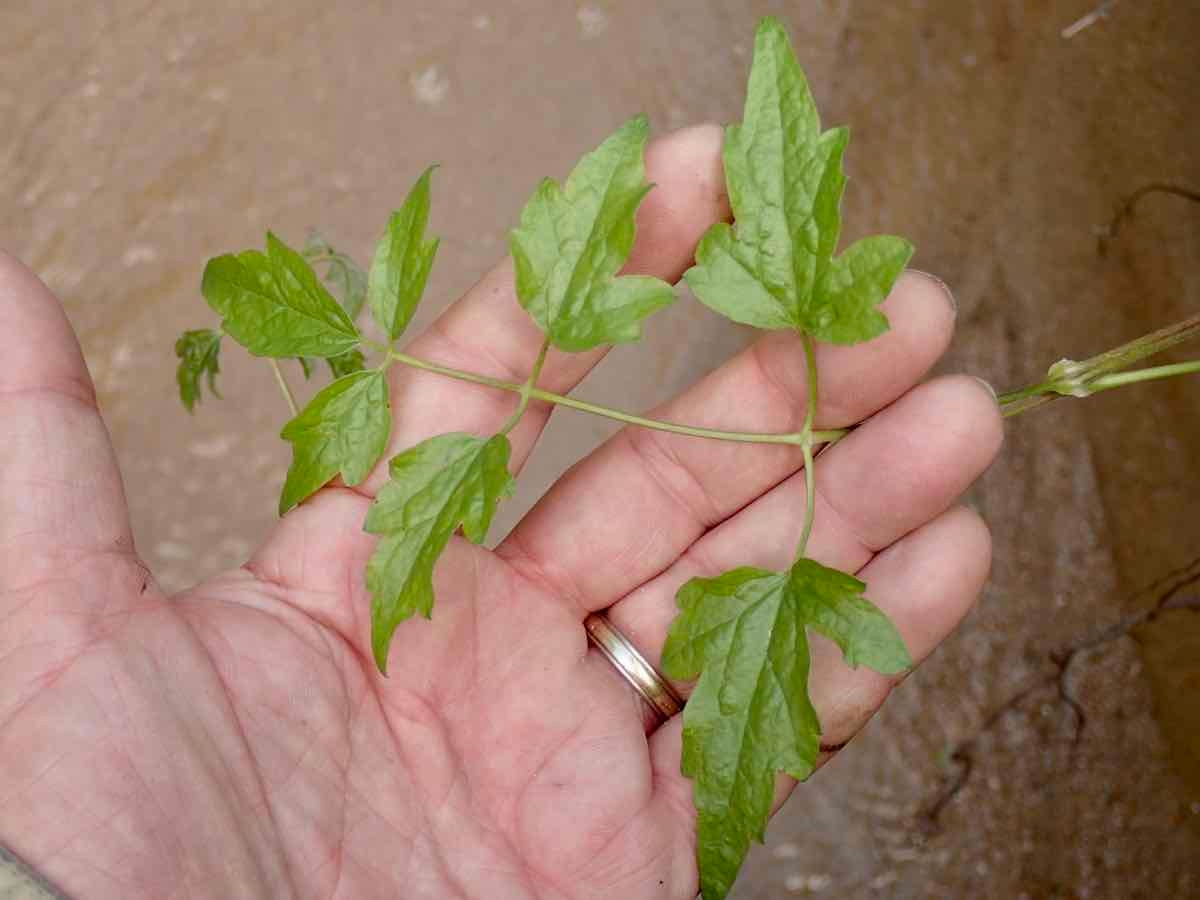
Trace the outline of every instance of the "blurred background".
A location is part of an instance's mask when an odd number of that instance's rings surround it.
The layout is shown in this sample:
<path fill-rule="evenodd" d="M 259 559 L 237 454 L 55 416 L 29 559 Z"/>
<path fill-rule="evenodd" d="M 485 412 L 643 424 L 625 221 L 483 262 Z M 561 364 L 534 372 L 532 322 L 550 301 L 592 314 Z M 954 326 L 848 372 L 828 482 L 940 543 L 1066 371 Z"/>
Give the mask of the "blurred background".
<path fill-rule="evenodd" d="M 1095 8 L 1094 0 L 799 0 L 784 3 L 687 0 L 392 3 L 0 0 L 0 244 L 33 267 L 63 299 L 83 342 L 122 464 L 140 550 L 169 590 L 241 562 L 270 524 L 289 455 L 276 435 L 286 416 L 268 367 L 227 346 L 221 383 L 230 400 L 206 399 L 191 419 L 175 396 L 173 340 L 182 329 L 216 324 L 197 291 L 207 257 L 260 244 L 267 226 L 299 245 L 311 225 L 364 262 L 388 214 L 426 163 L 438 161 L 433 228 L 444 240 L 419 326 L 504 254 L 506 232 L 541 175 L 558 175 L 632 113 L 648 112 L 656 130 L 738 118 L 756 18 L 770 12 L 787 22 L 827 122 L 852 125 L 845 240 L 887 229 L 917 243 L 915 265 L 945 277 L 960 302 L 958 337 L 942 368 L 977 373 L 1003 389 L 1032 381 L 1060 356 L 1084 357 L 1200 310 L 1200 207 L 1176 196 L 1150 194 L 1101 256 L 1096 235 L 1126 196 L 1150 181 L 1200 188 L 1200 5 L 1190 0 L 1125 0 L 1063 33 Z M 1060 403 L 1011 421 L 1005 453 L 970 497 L 996 534 L 995 573 L 978 609 L 833 765 L 799 790 L 747 865 L 737 898 L 834 897 L 1124 898 L 1200 896 L 1200 613 L 1178 610 L 1140 621 L 1168 587 L 1180 585 L 1174 603 L 1200 596 L 1200 380 L 1193 378 Z M 578 393 L 597 401 L 640 408 L 667 397 L 746 343 L 749 333 L 684 301 L 649 323 L 646 346 L 616 350 Z M 496 533 L 508 528 L 563 469 L 610 433 L 605 422 L 560 412 L 540 445 Z"/>

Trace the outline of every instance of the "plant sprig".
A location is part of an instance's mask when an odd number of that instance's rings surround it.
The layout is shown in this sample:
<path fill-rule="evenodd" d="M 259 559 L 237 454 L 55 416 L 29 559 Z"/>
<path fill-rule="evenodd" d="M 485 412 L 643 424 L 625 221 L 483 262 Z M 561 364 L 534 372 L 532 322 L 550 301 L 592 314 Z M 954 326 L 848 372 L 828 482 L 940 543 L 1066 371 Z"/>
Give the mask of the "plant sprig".
<path fill-rule="evenodd" d="M 372 647 L 378 669 L 385 673 L 393 632 L 406 618 L 433 614 L 435 564 L 455 531 L 482 543 L 498 505 L 513 490 L 508 436 L 534 399 L 644 427 L 705 439 L 799 446 L 804 459 L 807 505 L 793 565 L 780 572 L 745 567 L 683 584 L 661 663 L 668 676 L 697 682 L 684 711 L 682 771 L 693 780 L 698 819 L 697 854 L 703 897 L 718 900 L 728 893 L 753 840 L 761 840 L 770 811 L 775 772 L 806 779 L 816 766 L 822 728 L 808 694 L 809 628 L 836 642 L 848 663 L 895 675 L 912 665 L 895 625 L 865 597 L 866 584 L 805 556 L 815 512 L 815 447 L 840 440 L 850 429 L 815 429 L 818 383 L 815 342 L 848 344 L 871 340 L 889 327 L 879 307 L 914 252 L 909 242 L 895 236 L 869 236 L 838 253 L 846 129 L 823 130 L 807 84 L 780 22 L 765 18 L 758 27 L 743 120 L 727 129 L 722 157 L 735 224 L 717 223 L 703 236 L 685 280 L 702 303 L 735 322 L 798 333 L 808 370 L 808 413 L 798 433 L 731 432 L 657 420 L 548 391 L 537 383 L 550 346 L 569 353 L 640 338 L 643 320 L 676 299 L 673 287 L 653 277 L 618 275 L 634 243 L 636 210 L 650 188 L 644 176 L 645 117 L 633 118 L 581 160 L 563 185 L 547 178 L 536 188 L 510 238 L 518 300 L 546 337 L 525 381 L 512 382 L 423 361 L 396 348 L 420 303 L 439 244 L 427 235 L 433 167 L 421 175 L 380 239 L 368 274 L 314 233 L 300 254 L 269 233 L 266 250 L 219 256 L 206 265 L 201 292 L 222 319 L 221 330 L 187 331 L 176 344 L 180 398 L 191 412 L 205 383 L 215 395 L 222 335 L 269 359 L 294 414 L 281 433 L 294 450 L 279 506 L 282 515 L 339 476 L 349 485 L 360 484 L 379 463 L 392 436 L 388 368 L 400 364 L 518 395 L 516 410 L 494 435 L 442 434 L 396 454 L 363 526 L 380 538 L 364 575 L 372 600 Z M 1200 316 L 1083 362 L 1061 361 L 1037 384 L 999 397 L 1005 415 L 1014 415 L 1060 396 L 1084 396 L 1124 384 L 1200 371 L 1200 361 L 1127 372 L 1129 365 L 1200 332 Z M 335 379 L 298 412 L 277 360 L 299 358 L 307 378 L 315 358 L 326 359 Z M 386 343 L 368 341 L 354 321 L 365 305 Z M 379 361 L 368 369 L 363 348 L 378 350 Z M 311 266 L 326 266 L 324 283 Z"/>

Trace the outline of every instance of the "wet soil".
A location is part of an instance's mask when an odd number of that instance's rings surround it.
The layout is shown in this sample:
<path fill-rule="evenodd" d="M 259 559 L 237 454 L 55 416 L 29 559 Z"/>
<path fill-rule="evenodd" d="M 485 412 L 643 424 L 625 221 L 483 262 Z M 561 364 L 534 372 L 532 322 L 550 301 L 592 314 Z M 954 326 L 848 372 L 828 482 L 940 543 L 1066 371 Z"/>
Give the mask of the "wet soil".
<path fill-rule="evenodd" d="M 223 381 L 238 403 L 210 401 L 190 420 L 173 397 L 173 337 L 211 321 L 197 288 L 206 257 L 257 243 L 268 226 L 297 241 L 311 224 L 364 259 L 379 225 L 429 160 L 442 163 L 434 224 L 444 241 L 422 322 L 457 295 L 503 252 L 505 232 L 538 177 L 560 172 L 628 115 L 645 110 L 658 128 L 737 117 L 755 17 L 770 11 L 788 20 L 827 121 L 853 125 L 846 237 L 884 229 L 909 235 L 920 248 L 915 264 L 947 279 L 960 302 L 959 332 L 944 369 L 972 371 L 1005 388 L 1027 382 L 1060 356 L 1081 357 L 1200 310 L 1200 209 L 1172 197 L 1152 196 L 1102 258 L 1093 228 L 1109 219 L 1120 199 L 1148 180 L 1198 185 L 1200 5 L 1169 0 L 1117 3 L 1109 19 L 1065 41 L 1059 31 L 1091 7 L 1090 0 L 691 2 L 355 4 L 6 0 L 0 17 L 0 244 L 33 266 L 63 298 L 85 346 L 125 472 L 139 546 L 169 589 L 241 561 L 271 521 L 287 453 L 275 435 L 285 415 L 267 370 L 229 352 Z M 1200 616 L 1179 612 L 1083 655 L 1072 671 L 1087 727 L 1050 690 L 1033 694 L 975 743 L 972 774 L 930 830 L 917 817 L 956 769 L 946 750 L 977 732 L 989 713 L 1046 668 L 1049 652 L 1133 611 L 1136 589 L 1200 555 L 1200 387 L 1194 379 L 1062 403 L 1012 423 L 1005 454 L 970 497 L 995 530 L 995 572 L 978 609 L 830 768 L 800 790 L 749 864 L 736 896 L 1063 898 L 1185 897 L 1200 894 Z M 636 408 L 666 397 L 740 347 L 749 335 L 684 302 L 650 326 L 646 348 L 616 351 L 580 392 L 588 398 Z M 508 528 L 555 476 L 608 433 L 607 425 L 563 414 L 551 426 L 500 525 Z"/>

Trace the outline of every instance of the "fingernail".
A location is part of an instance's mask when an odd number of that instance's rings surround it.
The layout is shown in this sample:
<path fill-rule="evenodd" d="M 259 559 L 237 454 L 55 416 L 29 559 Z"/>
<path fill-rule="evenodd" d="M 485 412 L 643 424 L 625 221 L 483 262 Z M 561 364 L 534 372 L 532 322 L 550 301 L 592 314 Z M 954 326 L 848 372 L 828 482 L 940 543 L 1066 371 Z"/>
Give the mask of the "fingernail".
<path fill-rule="evenodd" d="M 946 282 L 937 276 L 925 271 L 917 269 L 908 269 L 912 272 L 927 279 L 935 284 L 941 291 L 954 314 L 957 314 L 958 307 L 957 302 L 952 292 Z"/>
<path fill-rule="evenodd" d="M 994 401 L 998 401 L 998 396 L 994 387 L 987 381 L 977 376 L 971 376 L 976 381 L 985 389 Z"/>

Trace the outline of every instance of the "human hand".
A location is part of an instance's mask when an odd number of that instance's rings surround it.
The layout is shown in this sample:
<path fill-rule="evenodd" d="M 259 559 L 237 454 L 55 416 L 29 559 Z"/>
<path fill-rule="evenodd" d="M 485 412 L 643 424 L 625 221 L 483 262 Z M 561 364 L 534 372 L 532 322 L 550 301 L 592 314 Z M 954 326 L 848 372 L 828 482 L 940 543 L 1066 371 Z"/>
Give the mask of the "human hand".
<path fill-rule="evenodd" d="M 384 467 L 357 489 L 329 486 L 283 519 L 246 565 L 168 599 L 134 550 L 119 474 L 78 347 L 59 305 L 16 261 L 0 260 L 0 837 L 73 896 L 691 898 L 697 890 L 690 783 L 679 774 L 681 719 L 659 722 L 585 636 L 583 619 L 601 609 L 656 665 L 681 582 L 740 564 L 786 566 L 804 515 L 804 487 L 798 448 L 718 443 L 636 429 L 622 431 L 566 474 L 494 552 L 454 538 L 438 568 L 435 619 L 406 621 L 395 634 L 387 680 L 376 673 L 370 649 L 369 601 L 360 577 L 375 540 L 360 530 L 367 504 L 387 476 Z M 819 503 L 809 555 L 865 579 L 871 599 L 893 619 L 917 662 L 929 654 L 968 610 L 987 575 L 991 540 L 977 516 L 951 504 L 991 461 L 1002 438 L 996 402 L 974 378 L 948 377 L 913 386 L 944 351 L 953 330 L 953 303 L 932 278 L 907 273 L 884 306 L 893 330 L 865 346 L 822 348 L 818 429 L 870 421 L 820 456 Z M 720 131 L 706 126 L 677 133 L 650 146 L 646 174 L 658 186 L 643 204 L 631 269 L 677 281 L 707 225 L 728 214 L 720 168 Z M 731 429 L 795 431 L 805 417 L 805 362 L 796 336 L 771 333 L 658 411 L 659 418 Z M 514 300 L 509 267 L 501 264 L 413 343 L 414 354 L 522 381 L 543 337 Z M 508 418 L 516 398 L 395 366 L 392 453 L 446 430 L 489 433 Z M 815 637 L 810 689 L 831 749 L 849 740 L 885 699 L 895 680 L 845 666 L 832 646 Z M 578 383 L 603 354 L 550 354 L 540 383 L 559 392 Z M 512 434 L 514 468 L 526 459 L 550 413 L 535 403 Z M 794 785 L 780 777 L 778 803 Z"/>

